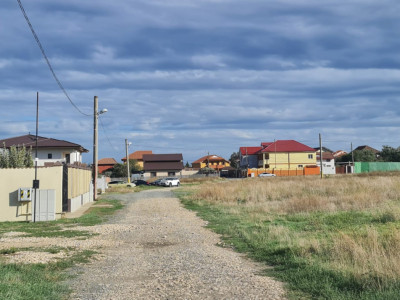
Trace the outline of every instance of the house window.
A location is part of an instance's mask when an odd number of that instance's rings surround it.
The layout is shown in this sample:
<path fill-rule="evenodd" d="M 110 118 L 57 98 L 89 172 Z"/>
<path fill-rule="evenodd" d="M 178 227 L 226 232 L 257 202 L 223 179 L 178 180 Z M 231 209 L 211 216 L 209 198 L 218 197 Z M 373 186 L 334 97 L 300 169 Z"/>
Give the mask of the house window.
<path fill-rule="evenodd" d="M 150 177 L 156 177 L 157 175 L 157 173 L 155 172 L 150 172 Z"/>
<path fill-rule="evenodd" d="M 168 172 L 168 176 L 175 176 L 175 172 Z"/>
<path fill-rule="evenodd" d="M 66 154 L 65 159 L 66 157 L 66 163 L 69 164 L 70 164 L 70 154 Z"/>
<path fill-rule="evenodd" d="M 48 159 L 52 159 L 52 153 L 48 153 Z"/>
<path fill-rule="evenodd" d="M 308 159 L 313 159 L 313 154 L 308 154 Z"/>
<path fill-rule="evenodd" d="M 298 165 L 298 168 L 303 168 L 303 165 Z"/>

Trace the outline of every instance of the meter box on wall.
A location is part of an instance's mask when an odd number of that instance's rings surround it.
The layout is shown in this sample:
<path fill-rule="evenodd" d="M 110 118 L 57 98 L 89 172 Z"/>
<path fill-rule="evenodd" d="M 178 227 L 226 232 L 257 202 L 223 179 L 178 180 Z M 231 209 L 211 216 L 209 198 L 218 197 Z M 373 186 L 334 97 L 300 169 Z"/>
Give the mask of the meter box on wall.
<path fill-rule="evenodd" d="M 32 188 L 19 188 L 18 193 L 18 201 L 32 201 Z"/>

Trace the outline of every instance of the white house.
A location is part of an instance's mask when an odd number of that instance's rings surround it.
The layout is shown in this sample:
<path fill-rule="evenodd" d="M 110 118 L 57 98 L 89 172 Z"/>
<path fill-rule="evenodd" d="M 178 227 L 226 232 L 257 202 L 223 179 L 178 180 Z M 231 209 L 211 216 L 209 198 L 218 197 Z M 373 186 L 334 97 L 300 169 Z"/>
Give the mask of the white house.
<path fill-rule="evenodd" d="M 82 153 L 90 152 L 81 146 L 81 145 L 62 140 L 60 140 L 38 136 L 38 142 L 37 140 L 38 150 L 38 166 L 43 166 L 47 163 L 55 163 L 57 162 L 71 164 L 78 163 L 82 163 Z M 22 136 L 16 137 L 0 140 L 0 148 L 4 148 L 8 149 L 12 146 L 21 147 L 25 146 L 27 149 L 32 148 L 32 157 L 35 158 L 36 136 L 29 134 Z"/>
<path fill-rule="evenodd" d="M 322 173 L 327 175 L 331 175 L 336 174 L 335 160 L 333 155 L 331 152 L 323 150 L 322 155 Z M 319 167 L 321 167 L 320 164 L 321 164 L 320 157 L 320 151 L 318 150 L 316 154 L 317 156 L 317 160 L 316 162 Z"/>

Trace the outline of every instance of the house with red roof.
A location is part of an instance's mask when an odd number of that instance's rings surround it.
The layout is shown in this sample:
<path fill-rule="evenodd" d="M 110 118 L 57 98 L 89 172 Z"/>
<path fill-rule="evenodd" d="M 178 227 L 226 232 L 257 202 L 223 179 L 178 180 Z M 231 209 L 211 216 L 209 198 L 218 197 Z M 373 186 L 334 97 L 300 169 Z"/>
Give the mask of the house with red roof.
<path fill-rule="evenodd" d="M 192 163 L 192 168 L 201 169 L 207 167 L 212 168 L 218 171 L 226 167 L 230 167 L 230 162 L 225 159 L 222 157 L 215 155 L 206 155 L 208 156 L 204 156 L 193 162 Z"/>
<path fill-rule="evenodd" d="M 241 168 L 253 169 L 252 168 L 265 170 L 267 172 L 272 172 L 280 170 L 297 171 L 309 167 L 316 167 L 316 150 L 306 145 L 294 140 L 278 140 L 274 142 L 264 142 L 258 147 L 240 147 L 239 152 Z"/>
<path fill-rule="evenodd" d="M 98 171 L 100 174 L 103 173 L 103 172 L 113 168 L 117 163 L 117 161 L 113 158 L 103 158 L 98 161 Z"/>

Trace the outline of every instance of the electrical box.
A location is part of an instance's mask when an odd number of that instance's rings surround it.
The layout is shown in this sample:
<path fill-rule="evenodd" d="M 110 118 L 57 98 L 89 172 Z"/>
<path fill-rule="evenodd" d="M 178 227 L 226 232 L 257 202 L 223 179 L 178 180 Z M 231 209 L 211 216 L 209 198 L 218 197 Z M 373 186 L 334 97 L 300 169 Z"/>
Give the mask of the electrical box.
<path fill-rule="evenodd" d="M 18 201 L 32 201 L 32 188 L 19 188 L 18 193 Z"/>

